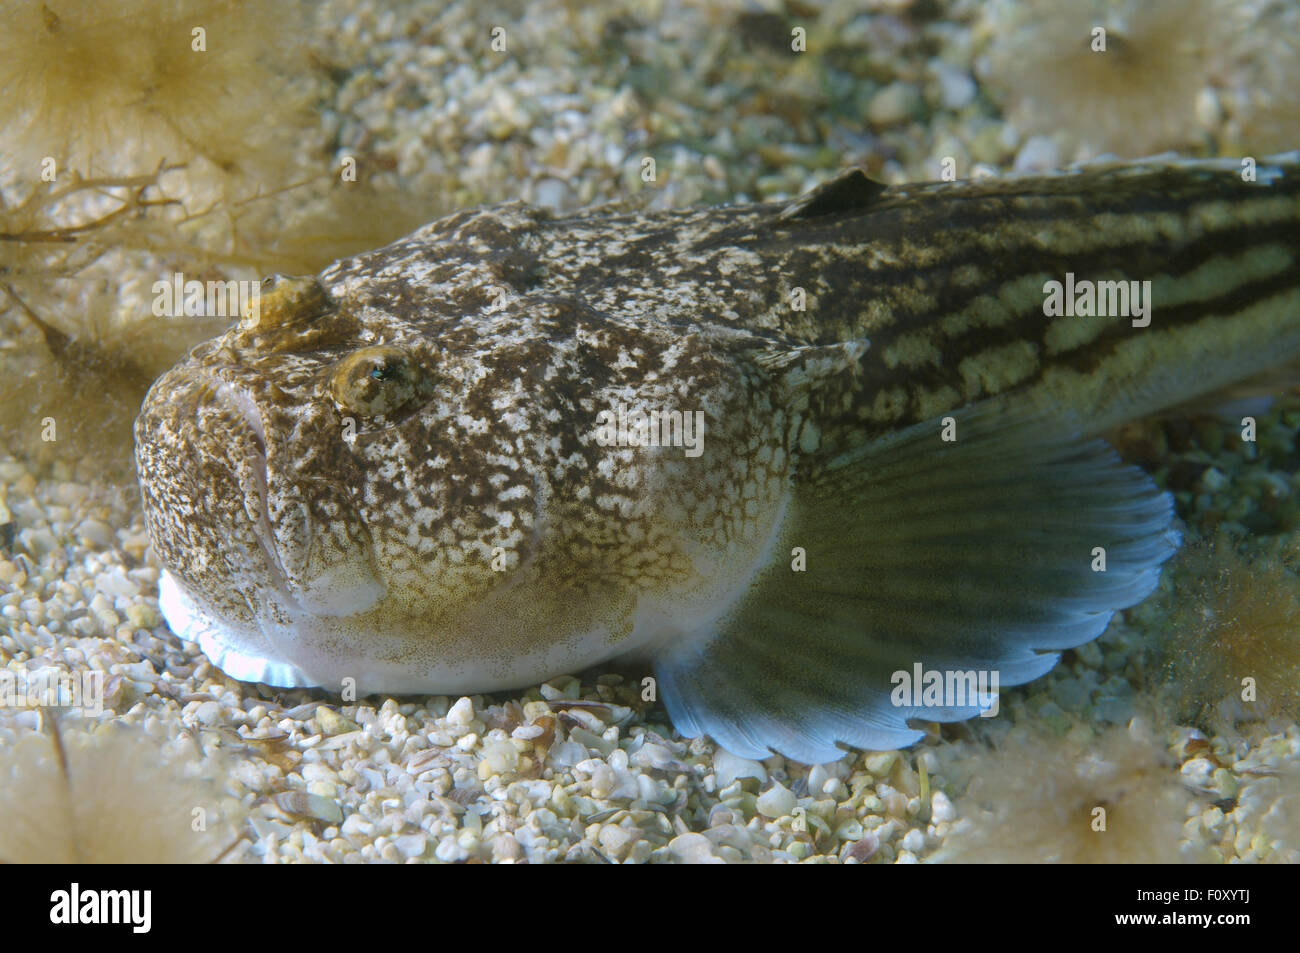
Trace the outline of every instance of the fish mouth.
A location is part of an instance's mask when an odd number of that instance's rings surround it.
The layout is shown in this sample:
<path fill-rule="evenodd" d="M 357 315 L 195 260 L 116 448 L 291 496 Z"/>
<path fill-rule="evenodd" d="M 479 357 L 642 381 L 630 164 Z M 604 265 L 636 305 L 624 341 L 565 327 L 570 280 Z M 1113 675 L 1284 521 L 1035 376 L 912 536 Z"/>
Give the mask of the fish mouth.
<path fill-rule="evenodd" d="M 205 382 L 211 393 L 210 399 L 227 422 L 249 437 L 234 464 L 235 478 L 242 490 L 243 510 L 258 545 L 271 587 L 288 615 L 300 618 L 353 615 L 368 610 L 387 592 L 374 570 L 369 549 L 330 568 L 311 561 L 321 543 L 321 527 L 316 526 L 290 475 L 276 473 L 276 457 L 285 462 L 293 459 L 290 451 L 270 444 L 265 417 L 252 393 L 237 382 L 204 374 Z M 280 486 L 275 515 L 270 502 L 278 479 Z M 360 524 L 360 515 L 347 506 L 348 517 Z M 346 507 L 342 501 L 333 500 L 340 512 Z"/>
<path fill-rule="evenodd" d="M 243 457 L 251 470 L 252 486 L 248 485 L 247 474 L 237 471 L 236 476 L 243 490 L 244 509 L 250 520 L 252 531 L 259 544 L 274 587 L 282 598 L 297 606 L 290 592 L 287 575 L 275 541 L 269 508 L 268 471 L 266 433 L 262 415 L 251 395 L 236 384 L 204 374 L 204 382 L 212 389 L 214 401 L 228 413 L 229 417 L 242 424 L 246 433 L 254 439 L 254 450 Z"/>

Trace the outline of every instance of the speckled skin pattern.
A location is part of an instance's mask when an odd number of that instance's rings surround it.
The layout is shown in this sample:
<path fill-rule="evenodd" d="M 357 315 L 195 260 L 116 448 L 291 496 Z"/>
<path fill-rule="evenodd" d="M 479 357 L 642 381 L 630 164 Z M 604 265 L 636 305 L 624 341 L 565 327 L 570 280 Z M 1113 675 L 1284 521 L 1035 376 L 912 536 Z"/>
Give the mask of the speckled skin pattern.
<path fill-rule="evenodd" d="M 158 382 L 139 420 L 138 457 L 148 522 L 159 555 L 203 608 L 245 632 L 266 620 L 290 628 L 306 609 L 325 618 L 309 652 L 292 656 L 314 681 L 370 676 L 353 658 L 366 652 L 413 674 L 412 686 L 466 691 L 519 682 L 519 661 L 550 647 L 546 665 L 574 668 L 625 649 L 638 610 L 670 627 L 690 625 L 756 558 L 785 490 L 791 425 L 766 374 L 731 357 L 744 338 L 696 322 L 650 323 L 596 312 L 572 291 L 600 261 L 602 228 L 575 229 L 577 256 L 563 266 L 538 255 L 540 213 L 514 206 L 454 216 L 386 249 L 337 264 L 323 275 L 314 314 L 280 306 L 281 291 L 264 293 L 261 323 L 205 345 Z M 386 415 L 355 414 L 332 399 L 331 384 L 342 358 L 377 343 L 400 350 L 429 386 L 428 396 Z M 691 460 L 680 448 L 601 447 L 595 440 L 598 411 L 618 405 L 705 412 L 704 454 Z M 358 614 L 349 603 L 363 603 L 378 580 L 384 596 Z M 348 626 L 330 626 L 341 610 Z"/>
<path fill-rule="evenodd" d="M 236 677 L 332 686 L 350 677 L 365 691 L 481 691 L 519 685 L 708 630 L 767 558 L 790 493 L 831 454 L 980 401 L 1007 399 L 1075 413 L 1096 430 L 1261 371 L 1296 347 L 1294 258 L 1299 176 L 1249 186 L 1222 163 L 889 188 L 851 172 L 795 203 L 674 212 L 581 215 L 561 220 L 518 203 L 453 214 L 385 248 L 335 263 L 317 278 L 267 280 L 260 309 L 156 381 L 136 424 L 137 464 L 152 545 L 210 639 L 254 660 L 224 665 Z M 1056 323 L 1043 319 L 1043 281 L 1069 269 L 1096 278 L 1154 279 L 1162 306 L 1151 329 L 1134 330 L 1127 321 Z M 704 413 L 703 454 L 691 459 L 678 447 L 606 447 L 596 441 L 598 413 L 618 407 Z"/>

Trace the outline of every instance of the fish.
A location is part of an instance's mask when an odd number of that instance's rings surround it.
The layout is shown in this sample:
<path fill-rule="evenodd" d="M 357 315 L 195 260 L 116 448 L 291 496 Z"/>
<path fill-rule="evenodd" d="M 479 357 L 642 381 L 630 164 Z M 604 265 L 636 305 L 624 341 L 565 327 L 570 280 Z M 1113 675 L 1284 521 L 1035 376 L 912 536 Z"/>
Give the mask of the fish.
<path fill-rule="evenodd" d="M 199 346 L 152 385 L 135 423 L 135 454 L 144 515 L 161 573 L 159 604 L 169 627 L 236 680 L 364 694 L 464 694 L 514 689 L 614 660 L 647 665 L 646 684 L 684 737 L 706 736 L 738 756 L 824 763 L 851 749 L 889 750 L 917 742 L 926 726 L 993 713 L 1000 689 L 1034 680 L 1150 594 L 1181 539 L 1171 497 L 1105 439 L 1119 425 L 1295 368 L 1300 360 L 1300 153 L 1244 161 L 1165 158 L 1094 163 L 1053 173 L 886 186 L 851 168 L 794 200 L 683 210 L 598 208 L 561 216 L 516 201 L 455 212 L 385 247 L 335 262 L 317 276 L 273 276 L 230 330 Z"/>

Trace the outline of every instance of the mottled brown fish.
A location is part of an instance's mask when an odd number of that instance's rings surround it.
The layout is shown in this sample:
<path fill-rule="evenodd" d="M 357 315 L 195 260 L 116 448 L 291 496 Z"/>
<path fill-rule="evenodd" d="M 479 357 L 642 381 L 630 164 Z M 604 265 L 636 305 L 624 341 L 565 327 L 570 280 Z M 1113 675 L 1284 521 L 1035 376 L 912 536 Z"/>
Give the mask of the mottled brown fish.
<path fill-rule="evenodd" d="M 518 203 L 452 214 L 385 248 L 335 263 L 318 278 L 268 278 L 259 308 L 155 382 L 136 424 L 137 462 L 149 532 L 165 567 L 160 600 L 168 622 L 233 677 L 281 685 L 396 693 L 465 693 L 523 686 L 626 654 L 648 658 L 676 727 L 749 757 L 777 751 L 807 763 L 837 758 L 841 745 L 891 749 L 921 736 L 909 720 L 958 720 L 988 708 L 989 697 L 900 698 L 898 673 L 994 673 L 1003 686 L 1030 681 L 1152 591 L 1178 540 L 1169 497 L 1099 438 L 1114 425 L 1287 368 L 1300 359 L 1300 156 L 1261 160 L 1253 182 L 1237 162 L 1150 161 L 1037 176 L 884 188 L 854 170 L 793 203 L 559 218 Z M 1072 317 L 1047 302 L 1069 275 Z"/>

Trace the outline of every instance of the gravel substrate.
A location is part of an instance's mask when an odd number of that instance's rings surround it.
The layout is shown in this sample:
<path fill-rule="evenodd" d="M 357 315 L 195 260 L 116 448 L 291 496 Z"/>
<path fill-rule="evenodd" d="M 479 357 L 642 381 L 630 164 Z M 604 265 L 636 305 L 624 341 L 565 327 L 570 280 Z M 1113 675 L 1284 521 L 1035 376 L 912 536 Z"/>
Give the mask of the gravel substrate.
<path fill-rule="evenodd" d="M 90 721 L 117 722 L 149 737 L 188 741 L 178 758 L 228 766 L 212 784 L 240 804 L 247 841 L 223 859 L 274 862 L 916 862 L 934 858 L 1042 860 L 1032 827 L 1053 824 L 1069 790 L 999 790 L 997 805 L 978 803 L 982 771 L 1051 772 L 1053 753 L 1125 732 L 1137 746 L 1130 771 L 1176 784 L 1177 857 L 1218 862 L 1300 861 L 1300 706 L 1242 710 L 1196 726 L 1180 724 L 1154 662 L 1169 631 L 1170 589 L 1118 618 L 1103 637 L 1070 653 L 1050 676 L 1003 694 L 1001 717 L 938 729 L 910 751 L 854 753 L 826 766 L 748 761 L 674 734 L 661 705 L 641 700 L 641 670 L 616 668 L 557 679 L 523 693 L 462 698 L 368 698 L 349 704 L 323 692 L 277 690 L 231 681 L 167 629 L 157 610 L 158 566 L 147 543 L 136 489 L 69 447 L 36 459 L 15 447 L 0 454 L 0 660 L 11 673 L 103 671 L 103 714 L 69 711 L 63 721 L 74 732 Z M 959 174 L 1054 167 L 1095 152 L 1076 130 L 1025 136 L 1001 116 L 1006 97 L 989 73 L 1005 53 L 1008 3 L 882 1 L 799 3 L 800 17 L 744 2 L 521 3 L 498 21 L 472 4 L 332 0 L 317 7 L 316 56 L 333 77 L 323 115 L 329 162 L 352 154 L 376 181 L 406 192 L 444 196 L 449 208 L 517 198 L 563 210 L 616 201 L 668 206 L 790 196 L 853 163 L 888 181 L 938 178 L 940 157 L 955 156 Z M 1259 444 L 1232 440 L 1230 424 L 1153 422 L 1127 432 L 1121 446 L 1176 494 L 1190 541 L 1224 531 L 1262 559 L 1296 570 L 1300 400 L 1290 396 L 1259 417 Z M 1210 75 L 1189 122 L 1199 145 L 1223 148 L 1249 134 L 1251 117 L 1231 73 Z M 39 731 L 34 710 L 0 708 L 0 779 L 14 768 L 19 739 Z M 789 52 L 791 27 L 806 26 L 810 53 Z M 1019 761 L 995 762 L 985 746 L 1010 751 L 1027 735 Z M 641 182 L 641 157 L 657 158 L 658 182 Z M 1138 842 L 1116 846 L 1118 859 L 1143 860 Z M 507 52 L 490 50 L 492 27 L 506 28 Z M 149 283 L 126 275 L 122 285 L 140 295 Z M 0 827 L 0 861 L 16 848 Z M 55 771 L 53 747 L 33 770 Z"/>

